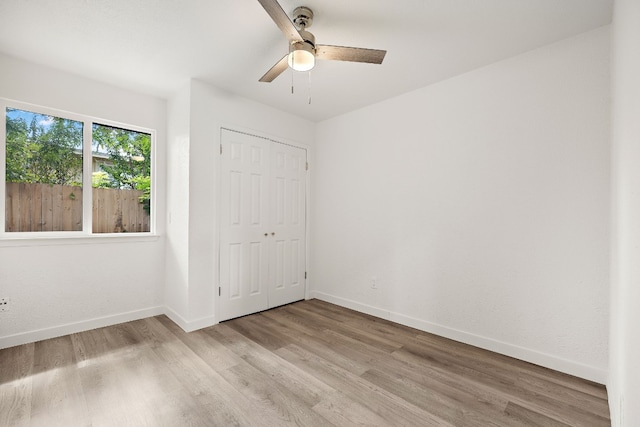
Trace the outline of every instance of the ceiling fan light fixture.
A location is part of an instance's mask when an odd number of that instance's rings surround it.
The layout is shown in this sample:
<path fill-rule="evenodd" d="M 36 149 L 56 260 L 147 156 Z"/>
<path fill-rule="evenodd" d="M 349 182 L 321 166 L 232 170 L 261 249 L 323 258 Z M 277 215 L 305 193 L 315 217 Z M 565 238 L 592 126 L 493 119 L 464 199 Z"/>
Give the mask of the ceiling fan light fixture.
<path fill-rule="evenodd" d="M 290 45 L 290 52 L 288 56 L 288 66 L 296 71 L 308 71 L 314 68 L 315 64 L 315 51 L 310 42 L 298 42 Z"/>
<path fill-rule="evenodd" d="M 289 42 L 289 51 L 258 80 L 262 82 L 271 82 L 288 68 L 299 71 L 308 71 L 314 68 L 316 59 L 327 60 L 348 61 L 362 63 L 381 64 L 386 54 L 386 50 L 316 44 L 314 35 L 306 30 L 311 26 L 314 16 L 313 11 L 307 7 L 301 6 L 294 9 L 291 20 L 277 0 L 258 0 L 270 17 L 283 33 Z"/>

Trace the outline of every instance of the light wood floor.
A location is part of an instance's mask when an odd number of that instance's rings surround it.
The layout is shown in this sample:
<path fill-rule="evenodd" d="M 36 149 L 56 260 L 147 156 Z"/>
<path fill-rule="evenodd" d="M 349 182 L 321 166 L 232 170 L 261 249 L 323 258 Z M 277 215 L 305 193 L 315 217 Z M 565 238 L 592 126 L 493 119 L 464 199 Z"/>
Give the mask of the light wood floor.
<path fill-rule="evenodd" d="M 414 426 L 446 425 L 465 426 L 609 426 L 606 390 L 603 386 L 311 299 L 186 334 L 164 316 L 146 319 L 21 346 L 0 350 L 0 426 L 267 426 L 290 425 L 327 426 L 331 425 Z"/>

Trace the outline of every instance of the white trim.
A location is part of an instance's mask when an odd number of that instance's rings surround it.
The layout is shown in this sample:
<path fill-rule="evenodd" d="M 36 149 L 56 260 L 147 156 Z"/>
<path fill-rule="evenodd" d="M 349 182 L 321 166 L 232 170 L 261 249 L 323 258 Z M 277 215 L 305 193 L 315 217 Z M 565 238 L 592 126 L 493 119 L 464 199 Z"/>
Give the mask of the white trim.
<path fill-rule="evenodd" d="M 138 233 L 98 234 L 90 235 L 73 233 L 72 235 L 61 235 L 57 233 L 49 236 L 49 232 L 37 236 L 31 236 L 31 233 L 20 233 L 25 237 L 9 237 L 0 239 L 0 247 L 56 246 L 63 245 L 102 244 L 148 242 L 157 241 L 162 237 L 156 234 L 144 233 Z M 30 237 L 26 237 L 25 234 L 29 234 Z"/>
<path fill-rule="evenodd" d="M 94 329 L 155 316 L 164 314 L 165 309 L 161 306 L 143 309 L 76 322 L 61 325 L 2 337 L 0 337 L 0 349 L 53 338 Z"/>
<path fill-rule="evenodd" d="M 83 130 L 82 153 L 83 159 L 82 182 L 82 233 L 84 234 L 93 229 L 93 204 L 92 163 L 93 131 L 92 126 L 88 126 L 86 121 L 83 120 Z M 86 141 L 92 141 L 89 143 Z"/>
<path fill-rule="evenodd" d="M 311 279 L 310 281 L 311 274 L 310 270 L 311 262 L 311 217 L 311 165 L 312 161 L 311 154 L 311 149 L 309 146 L 306 150 L 306 168 L 305 191 L 305 300 L 310 299 L 311 285 Z"/>
<path fill-rule="evenodd" d="M 164 314 L 172 321 L 182 329 L 186 332 L 191 332 L 208 327 L 218 324 L 214 316 L 207 316 L 202 318 L 189 321 L 185 319 L 175 311 L 169 307 L 165 307 L 165 311 Z"/>
<path fill-rule="evenodd" d="M 602 384 L 607 382 L 608 372 L 603 369 L 558 357 L 531 349 L 511 344 L 419 319 L 336 296 L 317 291 L 311 291 L 311 298 L 315 298 L 360 312 L 381 318 L 467 344 L 505 355 L 528 362 Z"/>
<path fill-rule="evenodd" d="M 0 108 L 1 112 L 0 127 L 0 177 L 2 177 L 2 185 L 0 185 L 0 233 L 5 233 L 6 199 L 6 133 L 6 112 L 7 104 L 6 100 L 0 98 Z"/>
<path fill-rule="evenodd" d="M 221 132 L 224 129 L 230 131 L 248 135 L 263 139 L 266 139 L 278 143 L 292 146 L 303 149 L 310 150 L 310 146 L 301 142 L 284 137 L 283 137 L 256 129 L 227 122 L 219 122 L 217 126 L 218 130 L 218 138 L 220 138 Z"/>

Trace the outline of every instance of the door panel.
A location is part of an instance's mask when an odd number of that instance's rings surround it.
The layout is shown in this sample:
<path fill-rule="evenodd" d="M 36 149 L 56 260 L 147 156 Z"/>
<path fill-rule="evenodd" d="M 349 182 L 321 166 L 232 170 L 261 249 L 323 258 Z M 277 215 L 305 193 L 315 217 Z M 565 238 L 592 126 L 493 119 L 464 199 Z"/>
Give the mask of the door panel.
<path fill-rule="evenodd" d="M 227 319 L 266 309 L 268 302 L 267 278 L 269 257 L 264 235 L 268 226 L 268 175 L 270 166 L 268 160 L 269 145 L 267 141 L 235 132 L 223 131 L 222 140 L 223 158 L 221 172 L 221 202 L 220 251 L 221 319 Z M 224 153 L 228 153 L 228 158 L 224 158 Z"/>
<path fill-rule="evenodd" d="M 257 137 L 222 129 L 220 252 L 220 321 L 256 312 L 302 299 L 305 295 L 306 237 L 305 208 L 306 150 Z"/>
<path fill-rule="evenodd" d="M 306 261 L 305 250 L 305 204 L 306 150 L 282 144 L 273 144 L 272 149 L 272 164 L 271 179 L 276 191 L 271 194 L 271 208 L 272 228 L 275 239 L 271 240 L 271 257 L 270 266 L 274 265 L 275 269 L 270 269 L 269 290 L 269 305 L 273 307 L 299 300 L 304 299 L 305 293 L 304 278 Z"/>

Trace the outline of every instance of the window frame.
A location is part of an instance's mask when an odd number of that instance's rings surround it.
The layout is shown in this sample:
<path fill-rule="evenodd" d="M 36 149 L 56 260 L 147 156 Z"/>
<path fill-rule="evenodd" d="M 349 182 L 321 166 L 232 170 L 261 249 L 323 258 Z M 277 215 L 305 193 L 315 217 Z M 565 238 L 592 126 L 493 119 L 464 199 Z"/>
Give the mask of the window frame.
<path fill-rule="evenodd" d="M 145 237 L 156 237 L 156 176 L 156 130 L 152 129 L 101 118 L 13 100 L 0 97 L 0 107 L 3 116 L 0 122 L 0 174 L 2 181 L 0 188 L 0 241 L 23 240 L 53 240 L 60 241 L 66 239 L 89 238 L 93 240 L 102 238 L 105 242 L 111 241 L 115 238 L 134 238 L 138 240 Z M 83 202 L 82 211 L 82 231 L 30 231 L 6 232 L 6 116 L 7 108 L 13 108 L 30 112 L 58 117 L 83 123 L 83 131 L 82 152 L 83 156 L 82 187 Z M 103 233 L 93 233 L 93 198 L 92 191 L 85 191 L 92 188 L 92 156 L 93 128 L 94 124 L 109 126 L 137 132 L 149 134 L 151 139 L 151 199 L 150 203 L 151 211 L 149 221 L 149 232 Z"/>

